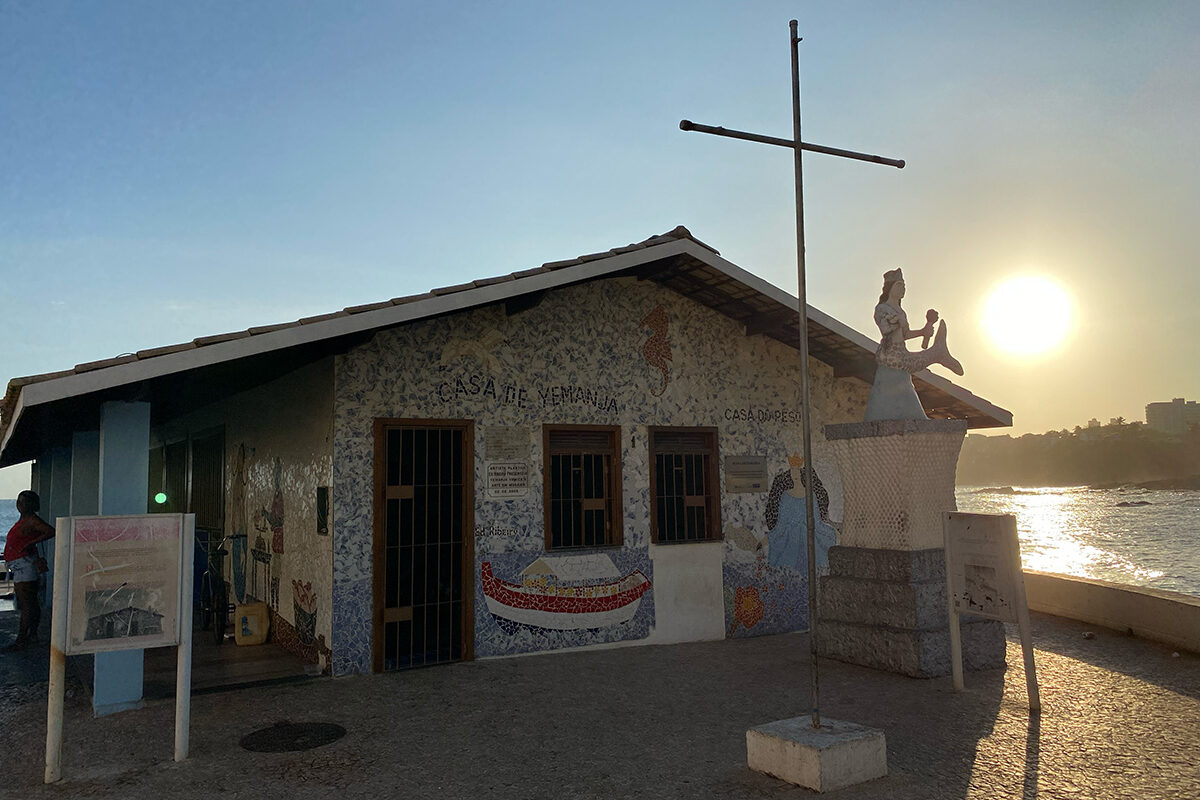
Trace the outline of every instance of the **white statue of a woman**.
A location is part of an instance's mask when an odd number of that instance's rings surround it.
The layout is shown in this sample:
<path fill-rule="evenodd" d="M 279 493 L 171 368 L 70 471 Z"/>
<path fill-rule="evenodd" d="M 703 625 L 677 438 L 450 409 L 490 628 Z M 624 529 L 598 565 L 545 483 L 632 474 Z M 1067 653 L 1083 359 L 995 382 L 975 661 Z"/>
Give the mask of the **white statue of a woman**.
<path fill-rule="evenodd" d="M 924 328 L 914 331 L 910 329 L 906 313 L 900 305 L 905 293 L 905 283 L 900 268 L 885 272 L 882 294 L 873 315 L 882 337 L 876 353 L 877 368 L 867 407 L 865 420 L 906 419 L 927 419 L 912 383 L 911 374 L 922 370 L 935 363 L 943 365 L 959 376 L 963 374 L 961 363 L 949 353 L 946 341 L 947 332 L 945 322 L 941 322 L 934 335 L 934 323 L 938 321 L 937 312 L 931 309 L 927 312 L 927 323 Z M 909 352 L 904 341 L 919 336 L 925 337 L 926 342 L 933 336 L 933 346 L 916 352 Z"/>

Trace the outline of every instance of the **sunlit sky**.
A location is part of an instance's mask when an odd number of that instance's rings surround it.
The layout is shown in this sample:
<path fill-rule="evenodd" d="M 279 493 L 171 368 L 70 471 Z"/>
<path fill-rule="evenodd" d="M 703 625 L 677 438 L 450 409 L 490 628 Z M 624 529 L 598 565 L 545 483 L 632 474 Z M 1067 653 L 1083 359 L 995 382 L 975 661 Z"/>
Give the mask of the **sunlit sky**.
<path fill-rule="evenodd" d="M 293 319 L 628 244 L 682 224 L 738 265 L 794 293 L 796 278 L 790 151 L 678 130 L 679 119 L 791 137 L 788 19 L 800 19 L 805 140 L 906 159 L 904 170 L 808 154 L 805 161 L 809 300 L 814 305 L 875 339 L 872 316 L 884 269 L 904 266 L 912 323 L 935 307 L 948 323 L 950 347 L 967 371 L 956 382 L 1014 412 L 1013 434 L 1075 427 L 1092 417 L 1142 419 L 1146 402 L 1199 396 L 1200 206 L 1200 2 L 896 3 L 675 2 L 345 3 L 0 3 L 0 277 L 3 283 L 0 379 L 33 374 L 195 337 Z M 1056 282 L 1069 298 L 1071 321 L 1059 345 L 1015 353 L 981 326 L 987 297 L 1003 280 L 1034 274 Z M 28 467 L 0 470 L 0 498 L 27 484 Z M 1012 320 L 1014 334 L 1042 323 Z"/>

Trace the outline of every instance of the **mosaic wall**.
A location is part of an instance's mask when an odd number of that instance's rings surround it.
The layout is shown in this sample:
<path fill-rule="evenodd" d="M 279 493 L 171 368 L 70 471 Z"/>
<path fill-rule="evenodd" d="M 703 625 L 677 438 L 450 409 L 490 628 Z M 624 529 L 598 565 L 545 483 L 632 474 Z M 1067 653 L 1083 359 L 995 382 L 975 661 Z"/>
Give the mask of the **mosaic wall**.
<path fill-rule="evenodd" d="M 511 654 L 647 637 L 654 617 L 648 551 L 625 548 L 597 553 L 557 556 L 533 556 L 527 553 L 500 553 L 476 559 L 480 566 L 476 584 L 476 655 L 480 657 Z"/>
<path fill-rule="evenodd" d="M 327 642 L 332 638 L 332 537 L 318 531 L 317 488 L 332 484 L 332 360 L 325 360 L 156 428 L 154 435 L 158 440 L 168 440 L 223 424 L 225 433 L 225 509 L 227 533 L 233 534 L 227 578 L 237 601 L 261 600 L 268 603 L 273 617 L 284 621 L 287 626 L 273 626 L 272 638 L 307 659 L 321 641 L 325 668 L 329 666 Z"/>
<path fill-rule="evenodd" d="M 392 329 L 335 360 L 334 493 L 333 673 L 369 672 L 371 658 L 373 422 L 376 417 L 470 419 L 475 421 L 475 649 L 479 657 L 644 638 L 654 625 L 654 578 L 649 557 L 648 425 L 717 426 L 720 454 L 764 456 L 774 490 L 774 518 L 768 521 L 769 492 L 724 494 L 726 622 L 731 635 L 750 635 L 806 627 L 803 563 L 796 556 L 796 519 L 803 520 L 803 490 L 780 476 L 793 474 L 787 457 L 799 450 L 798 354 L 763 336 L 747 337 L 738 324 L 651 282 L 621 277 L 555 290 L 533 308 L 509 317 L 497 306 Z M 544 552 L 541 425 L 545 423 L 621 425 L 624 545 L 600 550 Z M 833 456 L 818 433 L 824 424 L 861 420 L 869 387 L 853 379 L 834 379 L 830 367 L 812 360 L 814 463 L 828 497 L 817 532 L 830 542 L 841 519 L 841 489 Z M 529 473 L 518 467 L 514 497 L 490 488 L 489 429 L 506 428 L 504 461 L 512 465 L 513 439 Z"/>

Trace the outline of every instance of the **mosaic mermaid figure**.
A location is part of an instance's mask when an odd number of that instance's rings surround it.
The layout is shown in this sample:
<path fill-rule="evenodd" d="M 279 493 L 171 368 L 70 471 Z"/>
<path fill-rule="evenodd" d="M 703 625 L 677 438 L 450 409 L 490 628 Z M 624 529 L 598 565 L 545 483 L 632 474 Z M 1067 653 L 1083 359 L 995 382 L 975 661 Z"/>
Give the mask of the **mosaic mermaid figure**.
<path fill-rule="evenodd" d="M 927 323 L 924 328 L 914 331 L 909 327 L 907 316 L 901 305 L 906 285 L 900 268 L 885 272 L 882 292 L 873 316 L 882 336 L 876 355 L 877 369 L 867 407 L 866 420 L 901 419 L 927 419 L 911 381 L 911 374 L 923 370 L 933 364 L 941 364 L 959 376 L 963 374 L 962 364 L 948 351 L 946 323 L 942 320 L 934 333 L 934 323 L 939 321 L 937 312 L 931 309 L 926 314 Z M 912 353 L 906 348 L 905 340 L 922 336 L 924 348 L 933 337 L 933 346 Z"/>

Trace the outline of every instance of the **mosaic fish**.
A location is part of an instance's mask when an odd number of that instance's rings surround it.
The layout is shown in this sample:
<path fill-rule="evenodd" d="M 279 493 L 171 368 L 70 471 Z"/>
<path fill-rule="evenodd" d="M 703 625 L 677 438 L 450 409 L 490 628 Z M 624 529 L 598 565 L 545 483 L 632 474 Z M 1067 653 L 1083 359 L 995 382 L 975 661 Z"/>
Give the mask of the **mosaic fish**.
<path fill-rule="evenodd" d="M 659 304 L 640 321 L 642 326 L 651 330 L 651 335 L 644 344 L 642 350 L 643 357 L 650 366 L 660 370 L 662 377 L 662 383 L 660 389 L 656 392 L 651 392 L 656 396 L 661 396 L 666 390 L 669 380 L 669 363 L 672 359 L 668 334 L 669 318 L 663 306 Z"/>

